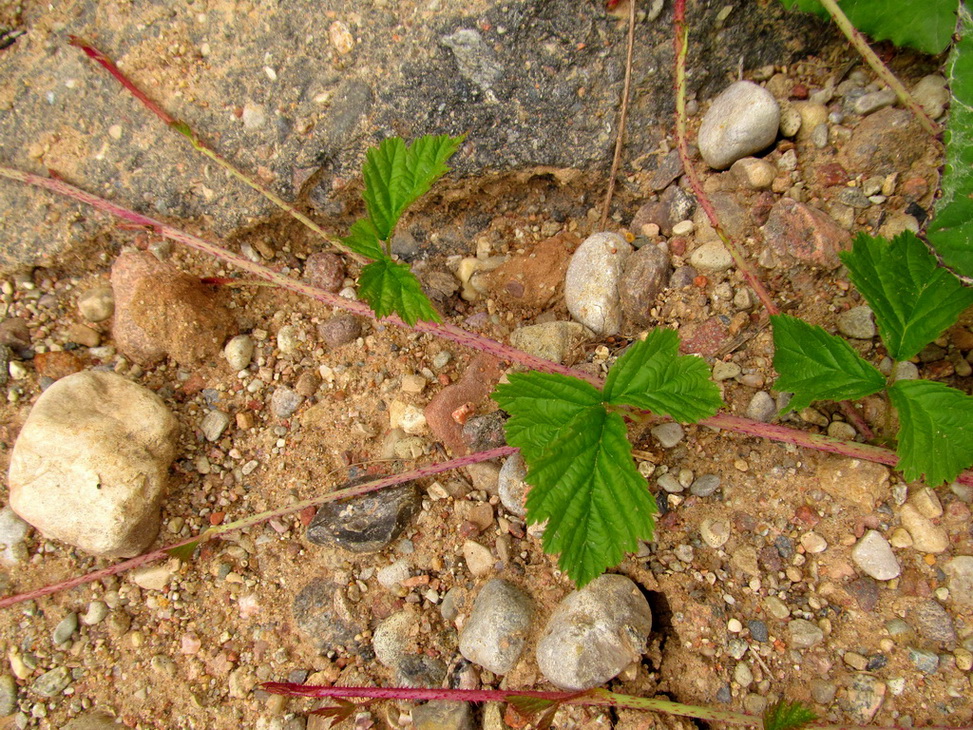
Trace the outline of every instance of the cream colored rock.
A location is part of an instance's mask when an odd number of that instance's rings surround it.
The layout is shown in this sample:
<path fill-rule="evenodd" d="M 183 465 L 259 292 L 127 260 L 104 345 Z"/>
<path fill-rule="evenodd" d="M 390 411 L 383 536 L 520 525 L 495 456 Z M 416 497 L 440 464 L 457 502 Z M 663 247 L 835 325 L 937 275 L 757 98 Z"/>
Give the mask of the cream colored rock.
<path fill-rule="evenodd" d="M 115 374 L 102 372 L 79 372 L 57 381 L 39 397 L 18 437 L 11 456 L 9 474 L 10 504 L 15 512 L 49 538 L 68 543 L 96 556 L 129 557 L 141 553 L 154 539 L 159 527 L 159 508 L 166 484 L 168 467 L 176 455 L 178 424 L 158 395 Z"/>
<path fill-rule="evenodd" d="M 574 319 L 600 335 L 610 335 L 618 333 L 622 323 L 622 311 L 619 299 L 619 283 L 626 261 L 634 249 L 617 233 L 595 233 L 587 238 L 573 254 L 566 274 L 564 295 L 567 306 Z"/>

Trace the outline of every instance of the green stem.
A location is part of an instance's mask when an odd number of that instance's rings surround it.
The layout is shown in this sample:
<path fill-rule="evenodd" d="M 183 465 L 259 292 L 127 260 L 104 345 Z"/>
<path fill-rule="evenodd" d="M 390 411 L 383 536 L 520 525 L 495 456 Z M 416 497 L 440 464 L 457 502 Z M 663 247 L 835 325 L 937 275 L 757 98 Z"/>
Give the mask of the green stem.
<path fill-rule="evenodd" d="M 895 92 L 901 103 L 914 113 L 924 128 L 933 136 L 938 135 L 941 131 L 937 124 L 928 117 L 906 88 L 873 51 L 862 34 L 858 31 L 840 8 L 835 0 L 818 0 L 831 16 L 838 27 L 882 81 Z"/>

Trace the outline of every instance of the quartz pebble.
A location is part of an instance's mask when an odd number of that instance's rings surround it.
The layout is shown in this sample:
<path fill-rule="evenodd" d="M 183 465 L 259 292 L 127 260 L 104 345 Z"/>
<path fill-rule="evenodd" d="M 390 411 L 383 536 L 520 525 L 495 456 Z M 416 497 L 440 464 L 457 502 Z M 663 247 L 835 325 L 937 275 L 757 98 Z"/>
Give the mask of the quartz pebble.
<path fill-rule="evenodd" d="M 595 233 L 587 238 L 572 255 L 565 278 L 564 298 L 571 315 L 579 322 L 599 335 L 613 335 L 619 332 L 622 320 L 622 312 L 619 297 L 619 283 L 625 263 L 634 249 L 617 233 Z"/>
<path fill-rule="evenodd" d="M 709 519 L 704 519 L 700 524 L 700 535 L 703 541 L 711 548 L 720 548 L 728 541 L 730 533 L 729 526 L 726 522 Z"/>
<path fill-rule="evenodd" d="M 673 422 L 669 422 L 653 427 L 650 432 L 663 448 L 670 449 L 677 445 L 684 438 L 684 431 L 681 425 Z"/>
<path fill-rule="evenodd" d="M 595 579 L 583 588 L 572 592 L 558 605 L 548 622 L 538 642 L 536 653 L 538 668 L 549 681 L 563 689 L 585 690 L 607 682 L 632 663 L 641 660 L 652 624 L 652 616 L 648 603 L 635 583 L 622 575 L 606 574 Z"/>
<path fill-rule="evenodd" d="M 922 552 L 936 554 L 944 552 L 949 546 L 949 538 L 944 528 L 934 523 L 928 518 L 924 516 L 909 502 L 901 507 L 899 515 L 903 526 L 909 533 L 913 541 L 913 548 Z"/>
<path fill-rule="evenodd" d="M 733 259 L 728 249 L 719 241 L 711 241 L 703 244 L 693 251 L 689 258 L 689 263 L 700 271 L 719 272 L 727 270 L 733 266 Z"/>
<path fill-rule="evenodd" d="M 714 99 L 701 124 L 698 135 L 698 144 L 700 152 L 707 164 L 714 169 L 725 169 L 740 159 L 764 149 L 773 143 L 778 131 L 780 119 L 780 109 L 775 99 L 767 90 L 749 81 L 739 81 L 732 84 Z"/>
<path fill-rule="evenodd" d="M 252 338 L 248 335 L 240 335 L 231 338 L 224 348 L 223 355 L 231 369 L 238 372 L 247 368 L 251 361 L 254 350 L 254 343 Z"/>
<path fill-rule="evenodd" d="M 856 545 L 852 551 L 852 558 L 855 564 L 865 573 L 876 580 L 886 581 L 898 577 L 901 571 L 900 565 L 886 539 L 878 532 L 874 530 L 869 530 Z"/>
<path fill-rule="evenodd" d="M 220 438 L 230 422 L 230 418 L 228 414 L 219 410 L 211 410 L 204 417 L 200 424 L 200 429 L 208 442 L 215 442 Z"/>

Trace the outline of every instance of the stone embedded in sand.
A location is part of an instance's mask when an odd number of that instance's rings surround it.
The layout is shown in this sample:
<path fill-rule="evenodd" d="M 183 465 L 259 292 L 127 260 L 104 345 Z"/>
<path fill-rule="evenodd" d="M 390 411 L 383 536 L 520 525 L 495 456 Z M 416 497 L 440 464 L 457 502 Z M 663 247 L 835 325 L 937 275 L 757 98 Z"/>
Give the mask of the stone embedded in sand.
<path fill-rule="evenodd" d="M 739 81 L 732 84 L 714 99 L 701 124 L 698 136 L 698 144 L 701 155 L 710 167 L 720 170 L 730 167 L 735 161 L 765 149 L 773 143 L 778 131 L 780 120 L 780 107 L 769 91 L 749 81 Z"/>
<path fill-rule="evenodd" d="M 625 264 L 634 249 L 617 233 L 595 233 L 588 237 L 573 254 L 566 274 L 564 293 L 566 304 L 573 318 L 599 335 L 613 335 L 619 332 L 622 321 L 622 311 L 619 295 L 619 284 Z"/>
<path fill-rule="evenodd" d="M 194 366 L 219 354 L 234 325 L 233 318 L 214 293 L 197 279 L 181 272 L 149 253 L 136 251 L 120 254 L 112 268 L 112 285 L 115 297 L 115 312 L 113 334 L 119 349 L 141 365 L 152 365 L 168 355 L 179 364 Z"/>
<path fill-rule="evenodd" d="M 46 535 L 98 556 L 129 557 L 141 553 L 153 541 L 159 527 L 159 506 L 164 492 L 168 467 L 176 454 L 178 423 L 156 394 L 113 373 L 81 372 L 61 379 L 47 389 L 36 402 L 16 442 L 11 457 L 9 477 L 11 506 L 22 518 Z"/>

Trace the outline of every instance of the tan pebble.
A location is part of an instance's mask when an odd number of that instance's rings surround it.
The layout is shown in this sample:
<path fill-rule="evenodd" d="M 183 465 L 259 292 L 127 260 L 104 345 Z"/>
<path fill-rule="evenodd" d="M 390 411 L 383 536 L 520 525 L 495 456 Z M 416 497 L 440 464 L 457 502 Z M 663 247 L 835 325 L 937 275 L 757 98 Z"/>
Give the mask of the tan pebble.
<path fill-rule="evenodd" d="M 943 513 L 943 507 L 938 497 L 931 488 L 925 487 L 920 490 L 909 499 L 909 503 L 913 505 L 919 513 L 928 518 L 939 518 Z"/>

